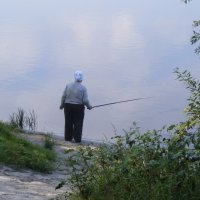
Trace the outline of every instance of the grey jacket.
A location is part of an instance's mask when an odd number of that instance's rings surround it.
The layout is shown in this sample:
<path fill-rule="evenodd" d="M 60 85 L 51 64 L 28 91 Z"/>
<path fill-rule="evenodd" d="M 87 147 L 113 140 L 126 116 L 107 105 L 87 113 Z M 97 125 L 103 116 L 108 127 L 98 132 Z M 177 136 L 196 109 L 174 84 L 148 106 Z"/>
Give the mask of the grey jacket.
<path fill-rule="evenodd" d="M 60 108 L 62 109 L 63 108 L 65 103 L 76 104 L 80 104 L 85 105 L 89 110 L 92 106 L 91 107 L 90 103 L 88 99 L 88 96 L 86 87 L 81 84 L 81 82 L 72 82 L 74 83 L 67 84 L 62 96 L 61 100 L 61 104 Z"/>

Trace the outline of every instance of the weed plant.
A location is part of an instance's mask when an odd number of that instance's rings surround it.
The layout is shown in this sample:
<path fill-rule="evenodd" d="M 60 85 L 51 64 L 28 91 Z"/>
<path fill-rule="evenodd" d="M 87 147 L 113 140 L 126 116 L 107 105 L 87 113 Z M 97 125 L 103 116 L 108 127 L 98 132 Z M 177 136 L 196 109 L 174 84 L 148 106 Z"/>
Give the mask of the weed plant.
<path fill-rule="evenodd" d="M 175 71 L 179 80 L 184 82 L 191 93 L 188 106 L 185 110 L 187 116 L 187 120 L 178 124 L 171 125 L 160 130 L 147 131 L 141 134 L 139 128 L 134 124 L 130 131 L 126 132 L 122 135 L 117 135 L 112 138 L 113 143 L 107 144 L 103 144 L 97 148 L 87 147 L 82 147 L 71 155 L 68 160 L 68 164 L 72 169 L 72 175 L 70 180 L 72 191 L 71 199 L 76 200 L 167 200 L 198 200 L 200 196 L 200 82 L 193 79 L 188 71 L 181 72 L 177 68 Z M 63 183 L 58 186 L 62 188 Z"/>
<path fill-rule="evenodd" d="M 26 128 L 27 126 L 29 130 L 35 131 L 37 128 L 37 118 L 34 110 L 30 111 L 29 112 L 26 116 L 25 122 Z"/>
<path fill-rule="evenodd" d="M 18 108 L 17 112 L 12 114 L 11 116 L 10 114 L 10 123 L 14 126 L 22 130 L 26 128 L 27 128 L 32 131 L 35 131 L 37 127 L 37 118 L 34 110 L 27 112 L 23 109 L 22 108 Z"/>
<path fill-rule="evenodd" d="M 14 133 L 16 130 L 15 126 L 2 122 L 0 122 L 0 162 L 9 165 L 22 168 L 29 168 L 37 171 L 44 172 L 51 172 L 54 168 L 54 162 L 56 158 L 56 156 L 54 152 L 44 148 L 38 145 L 35 145 L 21 138 Z"/>
<path fill-rule="evenodd" d="M 18 109 L 17 113 L 13 113 L 10 117 L 10 123 L 14 126 L 15 126 L 20 129 L 24 129 L 24 128 L 26 125 L 26 121 L 25 112 L 22 108 L 18 108 Z"/>
<path fill-rule="evenodd" d="M 52 133 L 48 133 L 44 135 L 44 147 L 48 149 L 53 150 L 53 148 L 55 144 L 55 139 L 53 138 L 53 134 Z"/>

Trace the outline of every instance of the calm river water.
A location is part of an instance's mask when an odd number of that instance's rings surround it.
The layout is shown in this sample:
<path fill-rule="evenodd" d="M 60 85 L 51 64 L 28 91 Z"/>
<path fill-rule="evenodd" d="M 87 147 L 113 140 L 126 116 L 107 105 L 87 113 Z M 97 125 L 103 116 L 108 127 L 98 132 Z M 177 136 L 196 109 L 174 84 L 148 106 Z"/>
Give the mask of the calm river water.
<path fill-rule="evenodd" d="M 193 1 L 187 5 L 179 0 L 122 0 L 41 0 L 0 0 L 0 7 L 0 120 L 9 120 L 9 116 L 20 107 L 27 111 L 34 109 L 37 115 L 38 125 L 38 130 L 63 135 L 64 121 L 63 111 L 59 110 L 61 96 L 66 83 L 73 81 L 73 72 L 78 69 L 83 70 L 85 77 L 83 84 L 87 87 L 91 104 L 94 105 L 135 98 L 152 96 L 152 99 L 138 101 L 97 108 L 90 111 L 86 110 L 84 124 L 83 137 L 87 139 L 100 140 L 114 135 L 114 128 L 119 133 L 123 133 L 122 129 L 129 130 L 135 120 L 143 131 L 150 129 L 158 129 L 165 125 L 178 122 L 184 120 L 183 110 L 187 102 L 188 93 L 181 82 L 176 80 L 176 76 L 173 72 L 176 67 L 189 70 L 196 78 L 200 78 L 199 57 L 194 54 L 194 46 L 190 46 L 190 38 L 192 34 L 192 21 L 200 19 L 200 1 Z"/>

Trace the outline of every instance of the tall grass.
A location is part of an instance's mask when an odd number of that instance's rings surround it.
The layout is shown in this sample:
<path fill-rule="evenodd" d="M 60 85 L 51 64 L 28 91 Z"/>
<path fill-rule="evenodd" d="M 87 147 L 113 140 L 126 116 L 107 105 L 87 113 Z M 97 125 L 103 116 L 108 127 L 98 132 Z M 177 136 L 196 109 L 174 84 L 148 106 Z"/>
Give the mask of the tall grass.
<path fill-rule="evenodd" d="M 13 113 L 10 117 L 10 120 L 11 124 L 21 129 L 23 129 L 25 126 L 25 111 L 23 109 L 19 108 L 18 107 L 18 111 L 17 113 Z"/>
<path fill-rule="evenodd" d="M 10 123 L 18 128 L 22 130 L 26 128 L 27 128 L 32 131 L 35 131 L 37 127 L 37 118 L 34 110 L 32 110 L 28 112 L 27 112 L 23 109 L 22 108 L 18 108 L 17 112 L 12 114 L 11 116 L 10 114 Z"/>
<path fill-rule="evenodd" d="M 15 126 L 2 122 L 0 122 L 0 162 L 9 165 L 22 168 L 29 168 L 37 171 L 46 172 L 51 172 L 54 168 L 54 162 L 56 158 L 56 156 L 54 152 L 50 150 L 44 148 L 38 145 L 35 145 L 21 138 L 14 133 L 16 131 Z"/>
<path fill-rule="evenodd" d="M 35 131 L 37 128 L 37 117 L 34 110 L 33 110 L 29 111 L 29 112 L 26 116 L 26 121 L 25 119 L 26 123 L 25 122 L 26 126 L 30 129 L 29 130 Z"/>

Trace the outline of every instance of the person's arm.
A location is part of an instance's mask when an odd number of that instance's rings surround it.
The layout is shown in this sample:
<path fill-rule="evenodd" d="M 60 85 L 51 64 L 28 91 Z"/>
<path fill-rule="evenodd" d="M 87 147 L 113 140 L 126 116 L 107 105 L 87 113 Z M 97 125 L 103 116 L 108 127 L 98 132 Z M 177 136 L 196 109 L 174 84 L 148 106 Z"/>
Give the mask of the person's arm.
<path fill-rule="evenodd" d="M 61 100 L 60 109 L 63 109 L 64 107 L 64 105 L 66 97 L 67 85 L 63 93 Z"/>
<path fill-rule="evenodd" d="M 88 89 L 84 88 L 83 97 L 83 101 L 84 105 L 88 108 L 87 109 L 91 110 L 92 108 L 92 107 L 89 101 L 88 96 L 87 90 Z"/>

